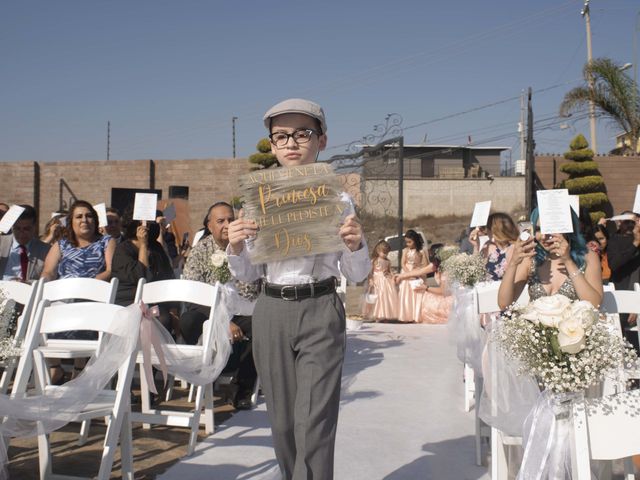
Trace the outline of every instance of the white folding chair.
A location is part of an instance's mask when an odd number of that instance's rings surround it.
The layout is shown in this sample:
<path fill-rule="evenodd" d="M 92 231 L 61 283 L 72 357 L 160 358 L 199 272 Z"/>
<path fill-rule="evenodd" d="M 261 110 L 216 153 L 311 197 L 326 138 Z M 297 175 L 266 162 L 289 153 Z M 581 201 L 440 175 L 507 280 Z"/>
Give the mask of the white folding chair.
<path fill-rule="evenodd" d="M 635 478 L 633 464 L 630 457 L 634 455 L 640 454 L 640 416 L 637 409 L 640 404 L 640 390 L 632 390 L 573 405 L 573 428 L 571 438 L 572 468 L 572 480 L 592 480 L 590 460 L 609 460 L 624 459 L 625 475 L 625 480 L 631 480 Z"/>
<path fill-rule="evenodd" d="M 508 469 L 506 448 L 509 446 L 522 445 L 522 438 L 510 436 L 492 426 L 490 429 L 491 447 L 491 478 L 497 480 L 507 479 L 508 473 Z M 478 314 L 489 313 L 500 311 L 498 304 L 498 294 L 500 282 L 496 282 L 486 286 L 481 290 L 477 291 L 477 308 Z M 481 438 L 487 436 L 487 426 L 481 420 L 478 415 L 479 411 L 476 408 L 476 456 L 477 464 L 481 465 L 482 456 L 481 453 Z M 516 301 L 517 304 L 524 305 L 529 302 L 528 288 L 526 284 L 521 294 Z M 477 399 L 481 396 L 482 385 L 479 383 L 479 391 Z M 497 383 L 497 379 L 493 379 L 494 386 Z"/>
<path fill-rule="evenodd" d="M 122 314 L 125 307 L 109 304 L 98 304 L 90 302 L 51 305 L 45 300 L 40 302 L 25 343 L 25 352 L 21 360 L 31 356 L 35 371 L 37 392 L 54 395 L 58 392 L 63 397 L 67 391 L 75 395 L 67 386 L 51 386 L 44 354 L 39 348 L 41 335 L 51 334 L 56 332 L 80 329 L 115 335 L 121 334 L 125 325 L 130 328 L 131 317 Z M 99 480 L 109 480 L 114 459 L 115 450 L 120 442 L 123 479 L 133 480 L 133 471 L 131 423 L 129 419 L 130 407 L 130 389 L 135 363 L 136 349 L 132 348 L 131 354 L 126 356 L 117 371 L 117 385 L 115 390 L 101 390 L 98 395 L 82 412 L 78 413 L 72 421 L 87 422 L 93 418 L 108 417 L 108 424 L 98 476 Z M 79 478 L 52 474 L 52 452 L 48 435 L 40 431 L 38 436 L 40 479 L 64 479 Z M 63 417 L 68 416 L 68 412 L 59 412 Z M 100 347 L 94 354 L 100 356 Z M 23 375 L 27 375 L 26 370 L 22 368 Z M 53 421 L 57 412 L 52 412 Z"/>
<path fill-rule="evenodd" d="M 474 398 L 475 435 L 476 465 L 482 466 L 482 438 L 490 438 L 490 429 L 480 420 L 479 413 L 479 402 L 482 392 L 482 382 L 478 373 L 465 364 L 465 397 L 468 389 L 467 382 L 469 382 L 473 385 L 472 389 Z M 500 282 L 492 282 L 475 286 L 473 293 L 473 315 L 480 321 L 481 314 L 488 314 L 501 311 L 497 299 Z"/>
<path fill-rule="evenodd" d="M 71 300 L 80 300 L 108 304 L 113 304 L 117 290 L 118 279 L 114 277 L 108 282 L 92 278 L 66 278 L 43 283 L 40 298 L 51 302 L 63 302 Z M 98 345 L 98 340 L 49 339 L 45 335 L 41 340 L 38 349 L 45 358 L 72 359 L 89 358 L 95 353 Z M 25 368 L 26 372 L 16 372 L 17 381 L 12 389 L 12 394 L 20 394 L 26 391 L 32 367 L 30 356 L 24 364 L 19 364 L 19 368 Z M 78 446 L 86 443 L 88 437 L 90 422 L 83 422 L 79 433 Z"/>
<path fill-rule="evenodd" d="M 622 338 L 622 329 L 619 314 L 636 314 L 640 315 L 640 289 L 635 291 L 627 290 L 611 290 L 603 292 L 603 297 L 600 309 L 601 312 L 607 314 L 607 316 L 617 329 Z M 625 369 L 623 373 L 627 379 L 640 379 L 640 371 L 636 370 Z M 637 324 L 634 328 L 638 329 Z M 621 387 L 619 390 L 625 389 Z M 637 334 L 640 336 L 640 332 Z"/>
<path fill-rule="evenodd" d="M 79 300 L 109 304 L 113 305 L 118 285 L 118 279 L 114 277 L 108 282 L 92 278 L 68 278 L 45 282 L 43 288 L 42 298 L 51 302 L 62 302 L 72 300 Z M 46 358 L 58 358 L 65 359 L 88 358 L 94 353 L 97 346 L 97 341 L 87 340 L 47 339 L 39 348 Z"/>
<path fill-rule="evenodd" d="M 214 353 L 214 329 L 212 328 L 215 309 L 218 300 L 219 288 L 205 283 L 182 279 L 166 280 L 147 283 L 142 278 L 137 285 L 136 301 L 141 301 L 150 305 L 166 302 L 186 302 L 210 308 L 209 318 L 203 326 L 202 345 L 175 345 L 182 352 L 187 352 L 196 356 L 206 365 L 211 364 Z M 191 455 L 194 451 L 202 415 L 206 433 L 212 433 L 214 429 L 213 388 L 213 383 L 197 386 L 193 411 L 188 412 L 173 410 L 163 410 L 151 409 L 149 394 L 149 383 L 155 380 L 147 378 L 142 367 L 140 373 L 142 408 L 140 413 L 134 412 L 132 416 L 132 421 L 143 422 L 143 427 L 148 428 L 153 424 L 190 427 L 190 434 L 187 455 Z M 142 353 L 138 354 L 138 363 L 142 362 Z M 157 364 L 157 358 L 154 358 L 154 364 Z"/>
<path fill-rule="evenodd" d="M 0 281 L 0 291 L 4 292 L 6 298 L 18 304 L 22 305 L 22 311 L 17 320 L 16 329 L 13 340 L 13 345 L 18 348 L 21 348 L 29 327 L 35 306 L 39 300 L 42 293 L 42 280 L 37 280 L 33 284 L 29 284 L 13 281 Z M 19 356 L 6 359 L 3 372 L 0 378 L 0 393 L 6 394 L 19 360 Z"/>

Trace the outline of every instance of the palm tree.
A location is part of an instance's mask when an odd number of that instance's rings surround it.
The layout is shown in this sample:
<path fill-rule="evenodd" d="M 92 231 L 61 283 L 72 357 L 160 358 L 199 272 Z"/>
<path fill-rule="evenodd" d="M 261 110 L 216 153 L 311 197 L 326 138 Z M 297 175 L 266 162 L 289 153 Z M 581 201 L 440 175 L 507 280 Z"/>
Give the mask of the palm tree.
<path fill-rule="evenodd" d="M 616 125 L 624 131 L 629 139 L 633 155 L 637 152 L 638 142 L 640 135 L 640 97 L 637 86 L 631 78 L 627 76 L 615 62 L 608 58 L 597 58 L 586 64 L 583 70 L 585 85 L 577 87 L 567 92 L 560 106 L 560 116 L 567 116 L 575 111 L 587 108 L 591 99 L 598 113 L 609 118 Z M 590 88 L 589 83 L 592 78 L 594 88 Z"/>

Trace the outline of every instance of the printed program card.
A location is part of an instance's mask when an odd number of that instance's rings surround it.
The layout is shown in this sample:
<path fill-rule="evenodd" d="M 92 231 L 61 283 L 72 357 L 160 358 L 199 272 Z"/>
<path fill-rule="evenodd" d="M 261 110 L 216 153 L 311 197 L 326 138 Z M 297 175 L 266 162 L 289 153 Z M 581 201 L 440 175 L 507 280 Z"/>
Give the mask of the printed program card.
<path fill-rule="evenodd" d="M 491 206 L 491 201 L 485 201 L 481 202 L 476 202 L 470 225 L 473 228 L 487 225 L 488 218 L 490 214 Z"/>
<path fill-rule="evenodd" d="M 640 214 L 640 185 L 637 186 L 633 210 L 634 213 L 639 214 Z"/>
<path fill-rule="evenodd" d="M 571 208 L 579 219 L 580 215 L 579 196 L 579 195 L 568 195 Z"/>
<path fill-rule="evenodd" d="M 108 225 L 108 221 L 106 211 L 106 207 L 105 203 L 101 203 L 99 204 L 93 205 L 93 207 L 96 212 L 98 216 L 99 223 L 99 227 L 105 227 Z"/>
<path fill-rule="evenodd" d="M 157 199 L 157 193 L 142 193 L 136 192 L 135 197 L 133 220 L 150 221 L 156 221 Z"/>
<path fill-rule="evenodd" d="M 0 233 L 6 234 L 10 231 L 14 224 L 18 219 L 25 209 L 18 205 L 12 205 L 8 211 L 4 215 L 0 221 Z"/>
<path fill-rule="evenodd" d="M 546 190 L 536 191 L 537 195 L 541 234 L 569 233 L 573 232 L 573 227 L 571 217 L 571 208 L 567 189 L 556 189 L 552 190 Z"/>

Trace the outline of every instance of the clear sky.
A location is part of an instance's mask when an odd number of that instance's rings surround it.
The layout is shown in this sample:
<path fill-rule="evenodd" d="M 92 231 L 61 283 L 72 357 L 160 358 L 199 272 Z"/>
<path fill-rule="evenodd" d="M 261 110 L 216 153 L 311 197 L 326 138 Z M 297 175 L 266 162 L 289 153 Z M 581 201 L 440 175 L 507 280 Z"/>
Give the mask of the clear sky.
<path fill-rule="evenodd" d="M 0 161 L 105 160 L 107 121 L 111 121 L 111 159 L 166 159 L 230 157 L 232 153 L 231 117 L 237 116 L 237 156 L 249 156 L 265 132 L 261 120 L 264 110 L 286 97 L 303 96 L 323 104 L 328 118 L 329 149 L 322 157 L 345 152 L 342 146 L 367 134 L 390 113 L 402 115 L 406 143 L 466 144 L 470 135 L 474 144 L 514 147 L 513 158 L 519 157 L 517 126 L 520 114 L 519 93 L 532 86 L 538 153 L 564 152 L 572 136 L 581 131 L 589 139 L 586 119 L 564 122 L 555 118 L 564 92 L 579 84 L 586 55 L 585 23 L 580 14 L 583 1 L 574 0 L 465 0 L 325 1 L 103 0 L 22 0 L 3 2 L 0 19 Z M 607 55 L 622 64 L 633 61 L 633 37 L 640 7 L 638 0 L 591 0 L 594 57 Z M 598 146 L 601 153 L 613 147 L 616 128 L 599 119 Z M 498 102 L 502 103 L 470 113 L 461 113 Z"/>

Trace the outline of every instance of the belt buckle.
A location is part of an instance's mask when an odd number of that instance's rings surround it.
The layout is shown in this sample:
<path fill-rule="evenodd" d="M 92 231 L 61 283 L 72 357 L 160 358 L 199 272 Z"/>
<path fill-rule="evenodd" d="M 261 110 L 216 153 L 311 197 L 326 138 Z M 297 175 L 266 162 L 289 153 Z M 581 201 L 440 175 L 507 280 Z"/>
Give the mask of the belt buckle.
<path fill-rule="evenodd" d="M 287 286 L 283 286 L 280 291 L 280 295 L 283 300 L 288 301 L 298 300 L 298 295 L 297 288 L 295 285 L 291 285 Z M 288 296 L 286 293 L 286 289 L 292 289 L 293 291 L 293 296 Z"/>

